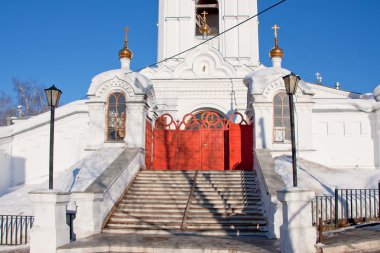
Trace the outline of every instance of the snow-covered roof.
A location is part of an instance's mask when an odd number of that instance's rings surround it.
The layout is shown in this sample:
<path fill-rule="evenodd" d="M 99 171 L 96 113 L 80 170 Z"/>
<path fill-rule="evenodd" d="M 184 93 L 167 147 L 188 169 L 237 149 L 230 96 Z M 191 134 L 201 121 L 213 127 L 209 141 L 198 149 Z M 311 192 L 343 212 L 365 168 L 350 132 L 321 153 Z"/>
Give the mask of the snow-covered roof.
<path fill-rule="evenodd" d="M 284 86 L 283 77 L 291 73 L 290 71 L 284 68 L 278 67 L 266 67 L 263 65 L 261 65 L 243 79 L 244 84 L 250 89 L 250 93 L 254 95 L 263 94 L 265 89 L 270 85 L 275 84 Z M 313 94 L 313 92 L 303 80 L 301 80 L 298 86 L 301 91 L 306 94 Z"/>

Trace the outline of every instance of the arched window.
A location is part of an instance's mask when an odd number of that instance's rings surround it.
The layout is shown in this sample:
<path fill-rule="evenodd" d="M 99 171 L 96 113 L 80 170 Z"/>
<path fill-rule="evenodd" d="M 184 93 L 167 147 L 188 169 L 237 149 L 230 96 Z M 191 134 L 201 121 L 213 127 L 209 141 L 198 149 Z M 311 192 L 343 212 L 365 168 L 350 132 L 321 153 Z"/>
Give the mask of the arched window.
<path fill-rule="evenodd" d="M 108 99 L 107 108 L 107 141 L 122 141 L 125 136 L 125 128 L 126 112 L 125 97 L 123 93 L 119 92 L 115 92 L 110 95 Z"/>
<path fill-rule="evenodd" d="M 215 35 L 219 33 L 219 16 L 218 1 L 216 0 L 198 0 L 196 4 L 196 26 L 195 28 L 196 32 L 196 36 L 200 36 L 202 35 L 200 31 L 199 30 L 202 25 L 202 20 L 203 14 L 201 13 L 205 12 L 208 13 L 206 16 L 207 23 L 210 28 L 211 31 L 211 35 Z"/>
<path fill-rule="evenodd" d="M 290 121 L 289 106 L 289 102 L 288 95 L 284 92 L 279 92 L 274 96 L 273 101 L 273 141 L 276 142 L 281 142 L 290 141 L 291 139 Z"/>

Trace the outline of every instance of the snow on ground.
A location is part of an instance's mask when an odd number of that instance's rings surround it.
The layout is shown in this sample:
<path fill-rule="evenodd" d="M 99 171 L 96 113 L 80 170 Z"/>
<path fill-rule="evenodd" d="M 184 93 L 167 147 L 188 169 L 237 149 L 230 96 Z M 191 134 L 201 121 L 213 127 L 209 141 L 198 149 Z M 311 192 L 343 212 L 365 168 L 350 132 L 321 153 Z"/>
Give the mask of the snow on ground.
<path fill-rule="evenodd" d="M 297 163 L 298 167 L 297 173 L 298 175 L 298 186 L 315 191 L 318 194 L 334 195 L 334 188 L 349 189 L 378 189 L 378 181 L 380 181 L 380 170 L 356 169 L 335 169 L 329 168 L 320 164 L 302 159 L 298 159 Z M 289 187 L 293 185 L 292 170 L 292 161 L 290 156 L 282 156 L 275 159 L 275 170 L 283 179 L 285 183 Z"/>
<path fill-rule="evenodd" d="M 54 189 L 70 192 L 75 191 L 82 191 L 86 189 L 111 163 L 114 160 L 120 155 L 123 149 L 106 149 L 97 151 L 90 154 L 75 164 L 70 168 L 63 172 L 54 174 Z M 0 193 L 0 214 L 3 215 L 9 214 L 14 215 L 33 215 L 33 209 L 29 200 L 28 192 L 37 189 L 48 189 L 48 181 L 46 178 L 43 183 L 29 184 L 10 188 L 5 191 Z"/>

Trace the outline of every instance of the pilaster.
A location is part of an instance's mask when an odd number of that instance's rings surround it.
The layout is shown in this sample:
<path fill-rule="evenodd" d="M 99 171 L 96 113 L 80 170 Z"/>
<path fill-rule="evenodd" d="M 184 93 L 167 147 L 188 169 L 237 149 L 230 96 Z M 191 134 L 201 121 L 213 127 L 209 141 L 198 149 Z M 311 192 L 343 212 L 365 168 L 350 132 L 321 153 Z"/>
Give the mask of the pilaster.
<path fill-rule="evenodd" d="M 148 104 L 146 102 L 146 96 L 140 96 L 129 100 L 126 103 L 126 132 L 125 141 L 128 147 L 134 147 L 141 148 L 145 149 L 145 140 L 146 120 L 149 108 Z"/>
<path fill-rule="evenodd" d="M 103 101 L 95 101 L 89 100 L 86 104 L 88 105 L 89 111 L 89 134 L 90 138 L 88 138 L 88 144 L 86 148 L 88 150 L 96 150 L 100 149 L 105 139 L 106 124 L 105 111 L 106 103 Z"/>

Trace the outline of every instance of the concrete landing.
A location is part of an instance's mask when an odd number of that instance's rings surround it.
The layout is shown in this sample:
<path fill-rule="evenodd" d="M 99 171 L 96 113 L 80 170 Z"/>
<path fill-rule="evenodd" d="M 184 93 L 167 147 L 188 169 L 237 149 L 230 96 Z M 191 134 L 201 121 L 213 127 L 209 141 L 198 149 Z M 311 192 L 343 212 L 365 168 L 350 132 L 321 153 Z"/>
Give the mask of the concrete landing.
<path fill-rule="evenodd" d="M 130 234 L 115 234 L 104 233 L 92 236 L 73 242 L 68 245 L 61 247 L 56 251 L 59 253 L 73 253 L 104 252 L 154 253 L 201 253 L 205 252 L 210 253 L 249 253 L 253 252 L 258 253 L 269 253 L 280 252 L 279 247 L 279 241 L 277 240 L 243 237 L 229 237 L 174 235 L 152 235 Z"/>
<path fill-rule="evenodd" d="M 369 224 L 346 228 L 328 232 L 324 232 L 322 243 L 318 244 L 317 247 L 320 253 L 355 253 L 362 252 L 375 253 L 380 253 L 380 223 L 372 223 L 374 224 Z"/>

